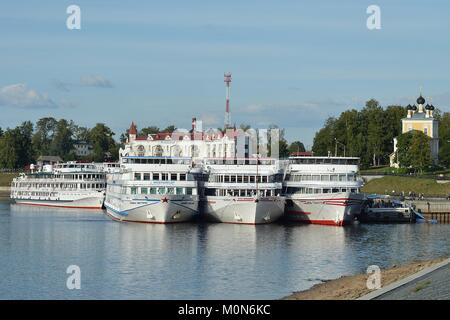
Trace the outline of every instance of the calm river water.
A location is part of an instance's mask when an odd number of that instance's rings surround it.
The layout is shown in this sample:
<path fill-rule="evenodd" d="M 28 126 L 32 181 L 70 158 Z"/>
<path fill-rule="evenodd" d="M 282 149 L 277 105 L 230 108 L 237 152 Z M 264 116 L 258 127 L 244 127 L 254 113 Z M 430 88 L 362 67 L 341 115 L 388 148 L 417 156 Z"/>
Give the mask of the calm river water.
<path fill-rule="evenodd" d="M 277 299 L 299 290 L 306 289 L 322 280 L 336 278 L 340 276 L 364 272 L 368 265 L 376 264 L 382 267 L 405 263 L 415 259 L 427 259 L 450 255 L 450 226 L 421 224 L 413 225 L 355 225 L 343 228 L 337 227 L 277 224 L 257 226 L 221 224 L 187 224 L 165 225 L 138 224 L 113 222 L 100 211 L 58 210 L 12 205 L 6 200 L 1 200 L 0 208 L 0 299 L 235 299 Z M 66 286 L 67 275 L 66 270 L 69 265 L 78 265 L 81 270 L 81 290 L 68 290 Z"/>

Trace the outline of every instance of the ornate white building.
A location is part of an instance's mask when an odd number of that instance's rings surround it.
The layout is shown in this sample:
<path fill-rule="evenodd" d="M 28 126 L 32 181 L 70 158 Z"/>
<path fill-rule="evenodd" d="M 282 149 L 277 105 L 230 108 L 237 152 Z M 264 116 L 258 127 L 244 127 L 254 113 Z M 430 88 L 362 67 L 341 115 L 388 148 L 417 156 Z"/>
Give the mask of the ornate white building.
<path fill-rule="evenodd" d="M 120 159 L 125 156 L 159 156 L 182 157 L 189 157 L 195 160 L 205 158 L 218 158 L 243 157 L 248 156 L 252 146 L 251 139 L 248 134 L 236 129 L 229 129 L 224 133 L 216 129 L 209 129 L 203 132 L 201 128 L 197 128 L 197 120 L 193 117 L 191 131 L 178 129 L 171 133 L 166 132 L 162 132 L 145 136 L 138 136 L 137 128 L 133 121 L 130 127 L 127 140 L 124 147 L 119 150 Z M 243 147 L 239 149 L 241 143 Z M 241 152 L 236 150 L 242 150 Z"/>

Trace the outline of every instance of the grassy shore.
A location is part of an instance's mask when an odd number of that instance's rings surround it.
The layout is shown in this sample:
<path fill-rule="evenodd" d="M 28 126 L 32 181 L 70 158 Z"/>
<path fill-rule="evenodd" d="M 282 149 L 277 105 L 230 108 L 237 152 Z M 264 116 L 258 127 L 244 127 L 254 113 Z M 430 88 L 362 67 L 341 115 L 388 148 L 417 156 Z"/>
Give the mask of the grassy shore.
<path fill-rule="evenodd" d="M 368 274 L 360 274 L 358 275 L 346 276 L 333 280 L 318 284 L 305 291 L 297 292 L 285 298 L 287 300 L 352 300 L 363 296 L 371 292 L 367 287 L 366 282 L 368 278 Z M 433 260 L 412 262 L 408 264 L 400 266 L 393 266 L 384 270 L 381 270 L 381 283 L 382 287 L 386 286 L 390 284 L 420 271 L 437 263 L 444 261 L 445 257 Z"/>
<path fill-rule="evenodd" d="M 381 167 L 377 167 L 365 169 L 360 170 L 360 172 L 362 175 L 367 174 L 385 174 L 386 172 L 391 173 L 390 167 L 388 166 L 379 166 Z"/>
<path fill-rule="evenodd" d="M 13 178 L 18 176 L 18 173 L 0 173 L 0 186 L 2 187 L 6 187 L 11 185 L 11 182 Z"/>
<path fill-rule="evenodd" d="M 389 166 L 381 166 L 379 167 L 374 167 L 366 169 L 361 169 L 360 172 L 361 175 L 371 175 L 378 174 L 383 175 L 400 174 L 398 175 L 404 174 L 408 174 L 408 170 L 404 168 L 393 168 Z M 433 178 L 438 176 L 449 177 L 450 177 L 450 168 L 446 169 L 439 170 L 435 171 L 425 172 L 419 175 L 425 178 Z"/>
<path fill-rule="evenodd" d="M 450 183 L 438 183 L 433 179 L 411 177 L 389 176 L 385 176 L 385 177 L 374 179 L 365 184 L 361 191 L 366 193 L 391 194 L 393 190 L 398 194 L 404 191 L 406 195 L 411 191 L 417 194 L 422 193 L 426 196 L 447 196 L 448 192 L 450 192 Z"/>

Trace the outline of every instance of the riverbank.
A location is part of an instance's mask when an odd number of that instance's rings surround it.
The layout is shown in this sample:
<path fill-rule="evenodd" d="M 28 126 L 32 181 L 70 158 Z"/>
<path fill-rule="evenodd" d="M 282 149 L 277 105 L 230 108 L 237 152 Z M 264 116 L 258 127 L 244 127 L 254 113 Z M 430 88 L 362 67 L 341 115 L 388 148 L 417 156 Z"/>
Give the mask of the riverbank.
<path fill-rule="evenodd" d="M 393 190 L 396 195 L 403 193 L 407 196 L 410 191 L 416 193 L 417 195 L 422 193 L 426 196 L 431 196 L 446 197 L 450 189 L 450 183 L 439 183 L 433 179 L 412 177 L 390 176 L 384 176 L 384 177 L 371 180 L 364 185 L 361 191 L 367 193 L 388 194 L 392 194 Z"/>
<path fill-rule="evenodd" d="M 291 300 L 353 300 L 361 297 L 373 291 L 366 288 L 366 283 L 368 276 L 367 274 L 357 274 L 359 275 L 344 276 L 340 278 L 328 281 L 318 284 L 307 290 L 293 293 L 293 294 L 282 299 Z M 400 266 L 393 266 L 387 269 L 381 270 L 381 279 L 383 287 L 409 276 L 424 269 L 432 266 L 445 260 L 447 258 L 440 258 L 426 261 L 416 261 Z"/>
<path fill-rule="evenodd" d="M 14 178 L 18 176 L 18 173 L 0 173 L 0 191 L 2 187 L 8 187 L 10 186 L 13 179 Z"/>

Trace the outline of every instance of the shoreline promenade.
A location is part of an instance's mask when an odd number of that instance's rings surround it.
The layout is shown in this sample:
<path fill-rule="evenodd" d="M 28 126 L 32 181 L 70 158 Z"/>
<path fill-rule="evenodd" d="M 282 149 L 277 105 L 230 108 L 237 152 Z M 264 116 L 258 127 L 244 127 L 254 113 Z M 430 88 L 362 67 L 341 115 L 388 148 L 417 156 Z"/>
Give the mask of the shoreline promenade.
<path fill-rule="evenodd" d="M 412 275 L 362 297 L 358 300 L 450 300 L 450 258 L 440 263 L 420 271 Z"/>

